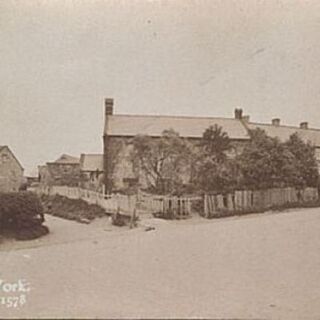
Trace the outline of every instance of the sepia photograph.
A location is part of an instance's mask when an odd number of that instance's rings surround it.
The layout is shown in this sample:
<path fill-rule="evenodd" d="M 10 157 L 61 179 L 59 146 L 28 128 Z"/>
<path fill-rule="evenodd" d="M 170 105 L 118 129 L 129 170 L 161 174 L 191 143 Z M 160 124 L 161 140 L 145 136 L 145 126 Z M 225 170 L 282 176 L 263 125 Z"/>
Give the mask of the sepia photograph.
<path fill-rule="evenodd" d="M 320 0 L 0 0 L 0 319 L 119 319 L 320 320 Z"/>

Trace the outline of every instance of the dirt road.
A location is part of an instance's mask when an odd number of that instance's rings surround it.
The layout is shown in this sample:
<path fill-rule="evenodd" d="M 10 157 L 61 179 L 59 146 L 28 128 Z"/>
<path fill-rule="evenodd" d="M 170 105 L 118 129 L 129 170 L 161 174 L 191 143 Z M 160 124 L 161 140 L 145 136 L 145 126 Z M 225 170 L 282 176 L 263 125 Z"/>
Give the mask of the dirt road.
<path fill-rule="evenodd" d="M 0 279 L 13 282 L 23 278 L 30 283 L 31 291 L 26 294 L 27 304 L 18 308 L 10 308 L 0 305 L 0 318 L 8 317 L 93 318 L 142 318 L 187 318 L 191 317 L 253 319 L 320 319 L 320 209 L 306 209 L 280 214 L 254 215 L 210 221 L 165 222 L 150 220 L 156 226 L 156 230 L 146 232 L 142 229 L 114 231 L 104 220 L 92 225 L 84 225 L 56 218 L 49 218 L 48 225 L 52 231 L 50 235 L 40 240 L 21 244 L 4 243 L 0 248 Z"/>

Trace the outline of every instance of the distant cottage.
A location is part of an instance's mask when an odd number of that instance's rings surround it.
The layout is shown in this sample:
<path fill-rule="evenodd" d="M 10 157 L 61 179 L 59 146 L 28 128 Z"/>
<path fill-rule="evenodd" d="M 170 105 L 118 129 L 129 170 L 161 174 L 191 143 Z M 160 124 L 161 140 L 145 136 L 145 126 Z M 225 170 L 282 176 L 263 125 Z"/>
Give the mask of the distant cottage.
<path fill-rule="evenodd" d="M 22 166 L 18 160 L 8 146 L 0 146 L 0 192 L 13 192 L 18 191 L 21 186 L 23 182 L 23 176 L 24 170 Z"/>
<path fill-rule="evenodd" d="M 299 127 L 280 125 L 280 119 L 273 119 L 271 124 L 263 124 L 251 122 L 249 116 L 244 116 L 241 109 L 235 109 L 235 113 L 234 118 L 202 117 L 171 116 L 155 115 L 120 115 L 114 113 L 114 104 L 113 99 L 106 98 L 105 101 L 105 123 L 103 136 L 104 148 L 104 181 L 107 192 L 136 185 L 144 186 L 145 182 L 141 173 L 135 168 L 130 156 L 133 147 L 132 142 L 132 138 L 139 134 L 159 138 L 164 130 L 172 129 L 177 132 L 181 137 L 186 138 L 191 142 L 198 142 L 207 128 L 216 124 L 221 127 L 228 135 L 231 141 L 233 147 L 232 154 L 228 156 L 233 156 L 241 152 L 250 139 L 249 131 L 258 128 L 265 130 L 268 135 L 272 137 L 277 137 L 282 141 L 288 139 L 290 135 L 296 132 L 306 142 L 310 142 L 315 148 L 318 164 L 320 170 L 320 130 L 316 129 L 309 129 L 308 123 L 302 122 Z"/>
<path fill-rule="evenodd" d="M 78 186 L 80 178 L 80 159 L 66 154 L 64 154 L 56 160 L 52 162 L 47 162 L 46 165 L 38 166 L 39 176 L 39 183 L 47 185 L 61 185 L 70 186 L 75 187 L 73 186 Z"/>

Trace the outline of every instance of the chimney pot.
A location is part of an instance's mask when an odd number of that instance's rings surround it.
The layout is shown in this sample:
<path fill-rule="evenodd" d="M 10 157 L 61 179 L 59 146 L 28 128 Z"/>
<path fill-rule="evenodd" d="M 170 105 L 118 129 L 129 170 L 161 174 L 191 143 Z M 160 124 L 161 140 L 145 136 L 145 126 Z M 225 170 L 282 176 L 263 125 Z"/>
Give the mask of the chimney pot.
<path fill-rule="evenodd" d="M 272 120 L 272 125 L 276 126 L 280 126 L 280 119 L 279 118 L 275 118 L 273 119 Z"/>
<path fill-rule="evenodd" d="M 301 122 L 300 124 L 300 128 L 303 129 L 308 129 L 308 122 Z"/>
<path fill-rule="evenodd" d="M 111 115 L 113 114 L 113 110 L 114 100 L 111 98 L 106 98 L 105 101 L 105 114 L 106 116 Z"/>
<path fill-rule="evenodd" d="M 240 108 L 238 109 L 237 107 L 234 112 L 235 112 L 235 119 L 242 119 L 243 110 Z"/>

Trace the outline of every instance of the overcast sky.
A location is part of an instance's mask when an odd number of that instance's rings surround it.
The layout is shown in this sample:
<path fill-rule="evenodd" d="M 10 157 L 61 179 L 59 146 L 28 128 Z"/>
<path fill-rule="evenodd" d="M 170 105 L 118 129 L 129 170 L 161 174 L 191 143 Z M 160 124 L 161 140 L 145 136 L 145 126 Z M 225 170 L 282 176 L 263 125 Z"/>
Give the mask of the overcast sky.
<path fill-rule="evenodd" d="M 234 108 L 240 105 L 253 121 L 270 122 L 271 118 L 280 117 L 282 123 L 295 125 L 308 120 L 311 126 L 320 128 L 320 1 L 248 1 L 189 1 L 185 0 L 161 1 L 30 1 L 18 1 L 2 0 L 0 4 L 0 145 L 8 144 L 23 164 L 28 174 L 33 173 L 37 165 L 57 158 L 63 153 L 74 155 L 102 152 L 103 113 L 103 101 L 106 96 L 115 98 L 115 113 L 203 115 L 232 117 Z"/>

